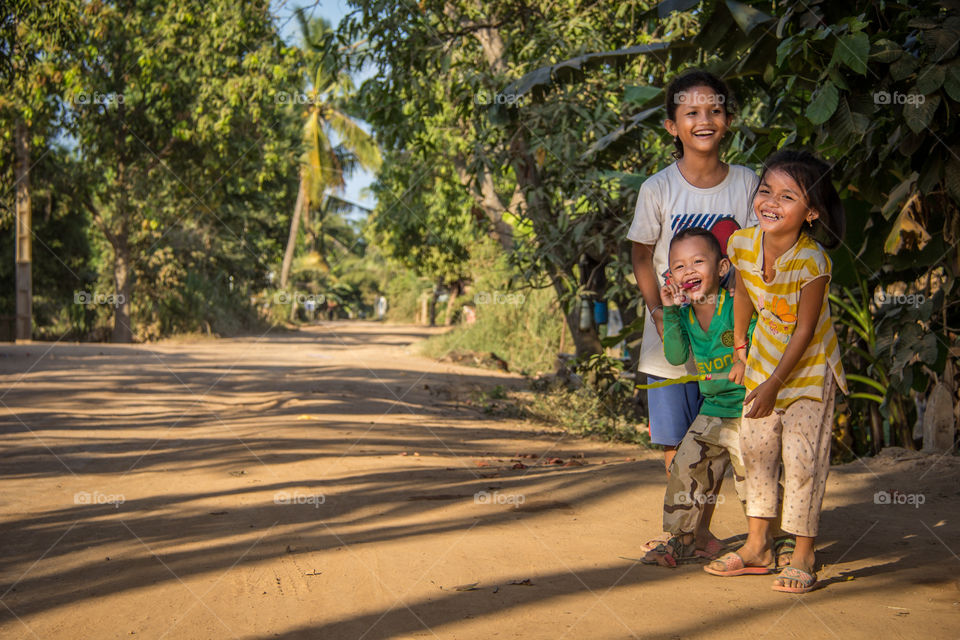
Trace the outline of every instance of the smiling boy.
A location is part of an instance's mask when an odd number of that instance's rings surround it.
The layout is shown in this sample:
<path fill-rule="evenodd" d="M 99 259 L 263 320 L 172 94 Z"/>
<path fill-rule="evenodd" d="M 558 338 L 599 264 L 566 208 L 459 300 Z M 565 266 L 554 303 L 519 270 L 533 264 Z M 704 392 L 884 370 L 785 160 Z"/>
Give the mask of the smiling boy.
<path fill-rule="evenodd" d="M 644 563 L 672 566 L 683 560 L 698 557 L 713 558 L 722 550 L 722 544 L 710 532 L 709 525 L 727 467 L 733 465 L 736 490 L 742 504 L 745 500 L 744 471 L 739 448 L 739 426 L 745 391 L 744 386 L 730 381 L 731 370 L 743 366 L 741 362 L 734 363 L 733 296 L 719 283 L 731 268 L 714 233 L 701 228 L 688 228 L 676 234 L 670 243 L 669 254 L 670 281 L 660 290 L 664 304 L 664 355 L 670 363 L 686 362 L 692 350 L 699 374 L 704 378 L 699 383 L 704 399 L 700 412 L 681 442 L 671 466 L 663 507 L 663 527 L 672 537 L 646 554 Z"/>

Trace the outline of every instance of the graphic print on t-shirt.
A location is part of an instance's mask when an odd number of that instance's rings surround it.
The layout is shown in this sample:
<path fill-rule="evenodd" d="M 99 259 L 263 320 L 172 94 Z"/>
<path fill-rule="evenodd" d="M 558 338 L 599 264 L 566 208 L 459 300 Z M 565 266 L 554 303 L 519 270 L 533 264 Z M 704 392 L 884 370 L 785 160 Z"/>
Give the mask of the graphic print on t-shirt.
<path fill-rule="evenodd" d="M 782 297 L 774 297 L 770 303 L 769 306 L 765 307 L 762 299 L 758 300 L 759 306 L 759 315 L 765 321 L 767 325 L 775 334 L 789 337 L 793 332 L 797 320 L 796 309 L 792 308 L 786 299 Z"/>
<path fill-rule="evenodd" d="M 727 241 L 733 232 L 741 228 L 732 214 L 687 213 L 687 214 L 671 215 L 671 229 L 674 235 L 682 230 L 693 227 L 699 227 L 704 228 L 712 232 L 719 242 L 724 256 L 727 256 Z"/>

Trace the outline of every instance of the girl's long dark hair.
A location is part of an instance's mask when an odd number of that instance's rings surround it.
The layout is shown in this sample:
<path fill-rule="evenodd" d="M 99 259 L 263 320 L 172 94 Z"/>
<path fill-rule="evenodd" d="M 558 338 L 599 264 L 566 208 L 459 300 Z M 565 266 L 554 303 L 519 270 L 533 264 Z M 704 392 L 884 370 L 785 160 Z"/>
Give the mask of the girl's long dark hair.
<path fill-rule="evenodd" d="M 696 87 L 704 86 L 712 89 L 722 99 L 718 100 L 722 105 L 727 115 L 732 115 L 735 111 L 735 106 L 734 96 L 725 82 L 711 73 L 701 70 L 692 70 L 672 79 L 666 89 L 666 105 L 667 119 L 675 121 L 679 95 Z M 672 154 L 677 160 L 683 157 L 683 146 L 678 137 L 674 137 L 674 142 L 676 149 Z"/>
<path fill-rule="evenodd" d="M 842 241 L 845 230 L 845 215 L 840 198 L 831 180 L 831 169 L 829 165 L 807 151 L 781 150 L 768 157 L 760 177 L 761 183 L 767 173 L 774 170 L 781 171 L 792 178 L 804 192 L 809 208 L 818 212 L 819 216 L 806 229 L 820 244 L 829 249 L 836 248 Z"/>

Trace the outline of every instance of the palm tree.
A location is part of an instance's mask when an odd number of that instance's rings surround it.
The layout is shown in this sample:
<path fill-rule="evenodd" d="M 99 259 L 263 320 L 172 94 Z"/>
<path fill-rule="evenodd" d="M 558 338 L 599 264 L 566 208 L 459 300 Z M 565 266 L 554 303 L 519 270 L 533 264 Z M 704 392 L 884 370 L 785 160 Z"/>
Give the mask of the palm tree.
<path fill-rule="evenodd" d="M 286 289 L 301 218 L 307 216 L 312 205 L 325 210 L 324 203 L 327 197 L 343 188 L 345 176 L 358 166 L 373 170 L 379 168 L 381 161 L 379 148 L 375 141 L 343 108 L 355 91 L 350 75 L 342 69 L 333 31 L 324 19 L 316 19 L 308 25 L 299 9 L 296 15 L 300 21 L 308 53 L 316 65 L 312 86 L 308 93 L 303 131 L 303 145 L 305 150 L 300 159 L 300 182 L 287 245 L 281 270 L 280 287 Z M 331 133 L 335 135 L 340 143 L 333 144 Z"/>

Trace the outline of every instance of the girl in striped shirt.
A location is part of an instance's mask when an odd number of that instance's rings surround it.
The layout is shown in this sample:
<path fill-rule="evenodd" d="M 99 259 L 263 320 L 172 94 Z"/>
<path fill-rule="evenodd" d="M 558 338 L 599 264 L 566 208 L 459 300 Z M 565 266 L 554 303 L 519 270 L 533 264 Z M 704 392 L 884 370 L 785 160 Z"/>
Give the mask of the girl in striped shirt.
<path fill-rule="evenodd" d="M 729 378 L 746 386 L 740 441 L 746 473 L 748 537 L 744 546 L 705 567 L 706 572 L 722 576 L 770 573 L 774 566 L 771 526 L 778 514 L 778 483 L 782 463 L 784 478 L 781 529 L 797 538 L 791 562 L 774 582 L 773 590 L 804 594 L 816 585 L 814 545 L 829 465 L 835 389 L 847 390 L 827 298 L 832 263 L 823 248 L 838 246 L 844 231 L 844 215 L 840 199 L 830 180 L 829 166 L 807 152 L 781 151 L 768 158 L 752 203 L 760 225 L 734 232 L 728 243 L 729 259 L 737 271 L 734 307 L 735 363 Z M 747 343 L 747 328 L 755 312 L 758 318 L 751 342 Z"/>

